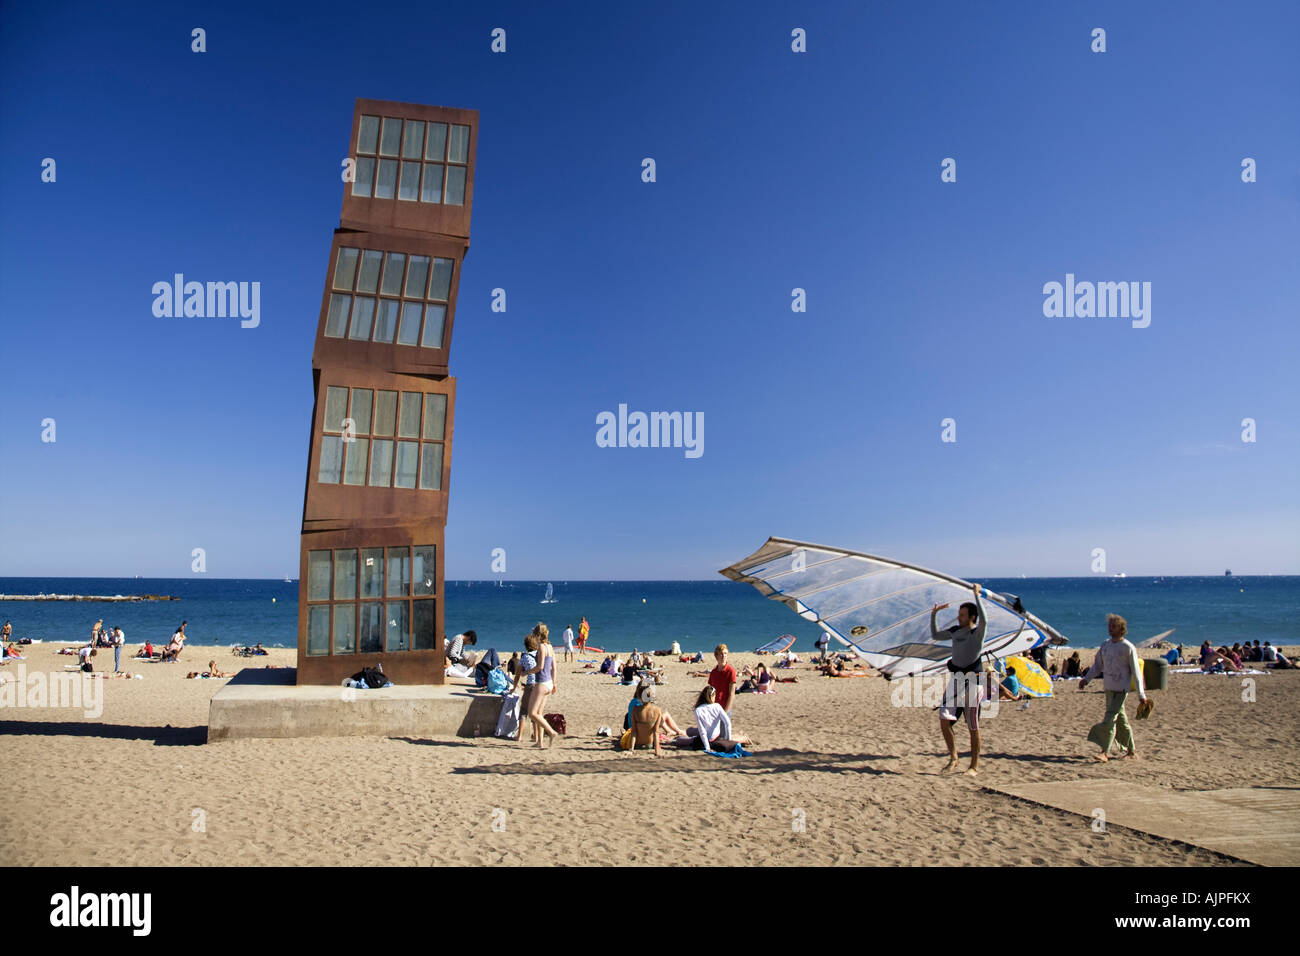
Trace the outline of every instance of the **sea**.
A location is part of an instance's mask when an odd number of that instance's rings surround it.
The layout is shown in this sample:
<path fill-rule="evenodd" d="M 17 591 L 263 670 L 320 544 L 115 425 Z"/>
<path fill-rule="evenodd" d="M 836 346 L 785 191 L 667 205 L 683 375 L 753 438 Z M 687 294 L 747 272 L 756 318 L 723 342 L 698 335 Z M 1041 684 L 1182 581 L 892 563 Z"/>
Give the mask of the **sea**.
<path fill-rule="evenodd" d="M 576 628 L 584 615 L 591 626 L 589 644 L 613 651 L 668 649 L 675 640 L 684 652 L 709 651 L 721 642 L 734 651 L 749 651 L 786 633 L 796 637 L 795 650 L 811 651 L 820 629 L 748 586 L 720 578 L 716 581 L 446 581 L 445 621 L 448 635 L 474 628 L 480 649 L 515 650 L 535 623 L 546 622 L 557 645 L 566 624 Z M 988 590 L 1019 595 L 1025 607 L 1069 638 L 1073 647 L 1097 647 L 1106 639 L 1106 613 L 1119 613 L 1129 621 L 1129 638 L 1137 642 L 1174 627 L 1170 640 L 1191 648 L 1208 639 L 1216 645 L 1255 641 L 1300 645 L 1300 575 L 1236 575 L 1196 577 L 1115 577 L 979 579 Z M 178 601 L 114 602 L 0 600 L 0 621 L 11 620 L 14 635 L 52 642 L 85 642 L 96 619 L 123 629 L 127 643 L 164 642 L 184 619 L 190 646 L 228 646 L 258 643 L 273 647 L 296 647 L 298 586 L 296 581 L 192 578 L 0 578 L 0 595 L 66 594 L 93 595 L 169 595 Z M 555 603 L 541 604 L 548 583 L 553 584 Z"/>

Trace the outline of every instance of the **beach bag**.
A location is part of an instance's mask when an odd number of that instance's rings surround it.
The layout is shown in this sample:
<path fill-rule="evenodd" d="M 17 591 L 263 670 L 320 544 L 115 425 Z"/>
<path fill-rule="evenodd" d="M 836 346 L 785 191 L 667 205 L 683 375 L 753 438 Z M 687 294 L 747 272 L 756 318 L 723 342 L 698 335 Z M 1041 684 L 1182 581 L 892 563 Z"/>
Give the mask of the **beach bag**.
<path fill-rule="evenodd" d="M 544 718 L 549 725 L 558 733 L 562 735 L 567 735 L 567 725 L 564 716 L 560 714 L 545 714 Z"/>
<path fill-rule="evenodd" d="M 519 730 L 519 714 L 521 702 L 521 694 L 509 694 L 504 699 L 493 736 L 511 739 L 517 739 Z"/>
<path fill-rule="evenodd" d="M 633 741 L 633 733 L 630 729 L 625 731 L 619 741 L 619 750 L 631 750 Z"/>
<path fill-rule="evenodd" d="M 509 679 L 502 670 L 493 668 L 488 674 L 487 681 L 487 688 L 489 692 L 495 695 L 505 694 L 509 690 L 511 683 Z"/>

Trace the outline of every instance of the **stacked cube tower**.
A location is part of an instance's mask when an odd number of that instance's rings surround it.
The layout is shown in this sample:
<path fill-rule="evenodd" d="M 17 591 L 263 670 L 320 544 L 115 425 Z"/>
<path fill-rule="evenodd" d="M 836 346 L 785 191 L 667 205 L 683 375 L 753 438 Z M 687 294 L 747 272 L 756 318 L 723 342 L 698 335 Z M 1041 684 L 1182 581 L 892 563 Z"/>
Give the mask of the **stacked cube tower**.
<path fill-rule="evenodd" d="M 476 111 L 361 99 L 355 105 L 349 161 L 353 179 L 344 183 L 341 219 L 333 238 L 313 353 L 314 404 L 301 536 L 297 683 L 334 684 L 379 660 L 395 684 L 443 683 L 444 555 L 456 382 L 447 371 L 461 265 L 468 249 L 478 119 Z"/>

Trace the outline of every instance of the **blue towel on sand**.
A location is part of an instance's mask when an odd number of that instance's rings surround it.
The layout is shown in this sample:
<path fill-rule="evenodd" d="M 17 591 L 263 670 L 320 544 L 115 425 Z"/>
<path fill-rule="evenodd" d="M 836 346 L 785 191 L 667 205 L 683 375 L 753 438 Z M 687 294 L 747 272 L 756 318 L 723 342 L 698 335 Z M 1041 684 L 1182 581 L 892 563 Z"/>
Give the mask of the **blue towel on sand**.
<path fill-rule="evenodd" d="M 728 752 L 708 751 L 707 753 L 714 756 L 728 758 L 736 758 L 749 756 L 753 754 L 744 750 L 741 746 L 737 745 L 732 752 Z"/>

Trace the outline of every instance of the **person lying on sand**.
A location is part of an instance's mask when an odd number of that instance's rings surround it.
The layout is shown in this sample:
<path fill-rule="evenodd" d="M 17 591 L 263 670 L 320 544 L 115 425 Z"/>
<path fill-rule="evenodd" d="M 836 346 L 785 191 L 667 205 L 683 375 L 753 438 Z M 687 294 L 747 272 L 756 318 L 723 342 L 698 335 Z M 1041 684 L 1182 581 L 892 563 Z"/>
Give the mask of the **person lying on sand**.
<path fill-rule="evenodd" d="M 209 669 L 208 673 L 210 677 L 217 678 L 229 678 L 234 676 L 234 673 L 221 671 L 215 664 L 215 660 L 209 661 Z"/>

